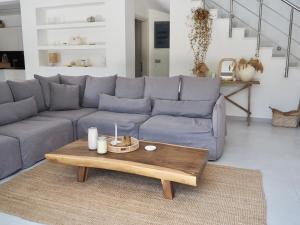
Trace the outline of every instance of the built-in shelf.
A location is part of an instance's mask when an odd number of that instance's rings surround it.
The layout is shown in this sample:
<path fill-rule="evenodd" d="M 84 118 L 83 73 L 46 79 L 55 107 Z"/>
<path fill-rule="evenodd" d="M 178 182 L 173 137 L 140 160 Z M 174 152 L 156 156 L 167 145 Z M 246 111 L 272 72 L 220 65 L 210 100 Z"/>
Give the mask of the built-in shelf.
<path fill-rule="evenodd" d="M 66 29 L 83 28 L 91 28 L 95 27 L 95 28 L 99 27 L 100 28 L 104 28 L 106 27 L 106 23 L 104 22 L 81 22 L 79 23 L 74 23 L 56 24 L 51 24 L 41 25 L 37 25 L 37 30 L 53 30 Z"/>
<path fill-rule="evenodd" d="M 38 49 L 41 50 L 84 50 L 101 49 L 105 49 L 106 47 L 105 43 L 100 43 L 102 44 L 90 45 L 48 45 L 38 46 Z"/>

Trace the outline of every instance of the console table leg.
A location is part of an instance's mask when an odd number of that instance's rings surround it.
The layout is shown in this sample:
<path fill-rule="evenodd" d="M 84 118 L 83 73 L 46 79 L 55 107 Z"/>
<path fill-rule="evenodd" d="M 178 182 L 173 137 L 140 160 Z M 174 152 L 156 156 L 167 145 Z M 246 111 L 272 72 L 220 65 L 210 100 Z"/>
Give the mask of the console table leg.
<path fill-rule="evenodd" d="M 174 196 L 174 194 L 173 185 L 171 181 L 161 180 L 162 185 L 163 189 L 164 197 L 167 199 L 172 200 Z"/>
<path fill-rule="evenodd" d="M 86 167 L 78 167 L 78 169 L 77 178 L 78 182 L 85 182 L 87 180 L 88 172 L 88 168 Z"/>
<path fill-rule="evenodd" d="M 251 120 L 251 86 L 252 88 L 251 84 L 249 87 L 248 85 L 248 109 L 247 118 L 247 122 L 248 126 L 250 126 Z"/>

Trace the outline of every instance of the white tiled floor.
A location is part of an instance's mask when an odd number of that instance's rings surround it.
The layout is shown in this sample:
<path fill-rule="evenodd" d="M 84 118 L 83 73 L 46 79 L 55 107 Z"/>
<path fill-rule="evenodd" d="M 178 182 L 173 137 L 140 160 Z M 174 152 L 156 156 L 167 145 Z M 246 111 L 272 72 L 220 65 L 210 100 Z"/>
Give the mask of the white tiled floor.
<path fill-rule="evenodd" d="M 237 167 L 262 170 L 263 175 L 264 187 L 267 200 L 268 215 L 268 225 L 300 225 L 300 129 L 274 128 L 268 124 L 264 123 L 253 123 L 251 127 L 247 127 L 245 123 L 240 121 L 229 121 L 228 126 L 228 136 L 226 140 L 226 145 L 224 155 L 216 164 L 228 165 Z M 0 224 L 11 225 L 31 225 L 36 223 L 28 222 L 15 217 L 10 216 L 0 213 Z"/>

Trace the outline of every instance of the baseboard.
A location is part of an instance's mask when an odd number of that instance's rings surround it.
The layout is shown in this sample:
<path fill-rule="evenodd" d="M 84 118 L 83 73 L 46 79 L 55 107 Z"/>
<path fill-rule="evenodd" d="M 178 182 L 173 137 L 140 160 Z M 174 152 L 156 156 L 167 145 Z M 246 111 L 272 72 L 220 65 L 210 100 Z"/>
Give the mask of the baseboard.
<path fill-rule="evenodd" d="M 251 117 L 251 120 L 252 122 L 267 123 L 271 124 L 272 123 L 272 119 L 267 118 L 263 118 Z M 238 116 L 226 116 L 227 119 L 237 121 L 245 121 L 246 123 L 247 119 L 246 117 Z"/>

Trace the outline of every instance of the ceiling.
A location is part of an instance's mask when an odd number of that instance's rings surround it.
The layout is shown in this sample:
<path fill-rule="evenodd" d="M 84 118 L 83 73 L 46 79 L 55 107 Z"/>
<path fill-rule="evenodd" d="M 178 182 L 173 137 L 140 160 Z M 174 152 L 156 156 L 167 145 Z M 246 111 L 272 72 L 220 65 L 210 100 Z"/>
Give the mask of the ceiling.
<path fill-rule="evenodd" d="M 13 0 L 9 0 L 11 1 L 7 0 L 3 1 L 4 0 L 0 0 L 0 16 L 2 15 L 15 14 L 20 12 L 20 5 L 19 1 Z"/>
<path fill-rule="evenodd" d="M 161 7 L 163 11 L 170 12 L 170 0 L 151 0 L 158 3 L 157 4 Z"/>

